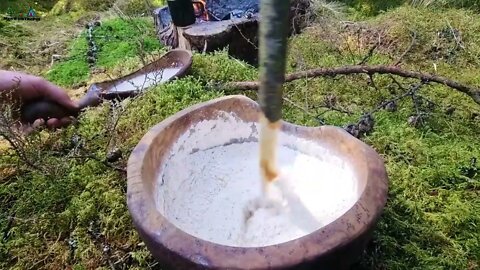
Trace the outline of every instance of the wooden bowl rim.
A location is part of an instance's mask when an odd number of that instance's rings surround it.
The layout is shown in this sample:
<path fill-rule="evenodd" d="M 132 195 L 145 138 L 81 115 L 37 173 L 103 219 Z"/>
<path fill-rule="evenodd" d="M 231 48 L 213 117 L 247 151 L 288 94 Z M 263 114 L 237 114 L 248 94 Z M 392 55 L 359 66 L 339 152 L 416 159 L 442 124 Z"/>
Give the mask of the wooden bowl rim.
<path fill-rule="evenodd" d="M 305 127 L 283 122 L 284 126 L 288 129 L 297 131 L 318 130 L 322 133 L 332 133 L 340 139 L 351 141 L 357 151 L 362 152 L 365 158 L 363 162 L 368 172 L 365 187 L 356 203 L 346 212 L 334 221 L 312 233 L 294 240 L 274 245 L 262 247 L 236 247 L 221 245 L 195 237 L 181 230 L 171 223 L 157 211 L 153 199 L 149 198 L 151 191 L 144 187 L 142 165 L 148 154 L 149 146 L 156 137 L 161 135 L 166 128 L 188 114 L 194 113 L 200 109 L 207 109 L 212 105 L 233 100 L 254 104 L 258 107 L 257 103 L 249 98 L 241 95 L 232 95 L 218 98 L 189 107 L 173 115 L 151 128 L 144 136 L 132 152 L 128 162 L 127 173 L 128 177 L 127 198 L 128 207 L 134 223 L 144 241 L 149 243 L 171 255 L 180 256 L 184 260 L 213 269 L 265 269 L 294 266 L 306 261 L 311 261 L 320 256 L 330 254 L 365 233 L 376 224 L 386 203 L 388 190 L 388 178 L 383 159 L 372 148 L 340 128 L 332 126 L 310 127 Z"/>

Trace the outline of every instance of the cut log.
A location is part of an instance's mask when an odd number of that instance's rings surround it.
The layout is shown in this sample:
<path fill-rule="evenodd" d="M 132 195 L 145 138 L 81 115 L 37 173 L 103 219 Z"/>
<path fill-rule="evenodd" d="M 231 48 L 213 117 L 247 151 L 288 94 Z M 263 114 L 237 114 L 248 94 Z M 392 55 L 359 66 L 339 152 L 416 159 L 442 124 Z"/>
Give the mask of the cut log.
<path fill-rule="evenodd" d="M 257 25 L 257 16 L 249 19 L 245 18 L 236 18 L 228 20 L 207 22 L 199 23 L 193 25 L 186 29 L 184 33 L 185 38 L 191 43 L 192 47 L 196 49 L 200 49 L 204 47 L 206 42 L 208 44 L 208 48 L 214 48 L 223 47 L 228 44 L 232 41 L 232 36 L 236 31 L 240 31 L 245 28 L 245 25 Z M 253 29 L 255 33 L 256 35 L 256 29 Z"/>
<path fill-rule="evenodd" d="M 245 17 L 237 18 L 234 17 L 227 20 L 213 21 L 205 21 L 197 20 L 197 22 L 189 26 L 181 28 L 177 27 L 170 23 L 172 19 L 167 9 L 161 8 L 154 11 L 155 24 L 160 41 L 165 45 L 172 48 L 184 48 L 204 52 L 210 52 L 228 47 L 230 55 L 245 61 L 253 65 L 257 65 L 257 49 L 258 39 L 257 35 L 258 29 L 259 13 L 252 14 L 246 13 Z M 297 34 L 307 25 L 308 19 L 308 10 L 310 6 L 310 0 L 292 0 L 290 16 L 291 25 L 290 30 L 290 34 Z"/>
<path fill-rule="evenodd" d="M 173 23 L 169 23 L 171 24 L 167 27 L 158 30 L 158 39 L 159 37 L 161 43 L 172 48 L 177 48 L 178 46 L 177 31 Z"/>

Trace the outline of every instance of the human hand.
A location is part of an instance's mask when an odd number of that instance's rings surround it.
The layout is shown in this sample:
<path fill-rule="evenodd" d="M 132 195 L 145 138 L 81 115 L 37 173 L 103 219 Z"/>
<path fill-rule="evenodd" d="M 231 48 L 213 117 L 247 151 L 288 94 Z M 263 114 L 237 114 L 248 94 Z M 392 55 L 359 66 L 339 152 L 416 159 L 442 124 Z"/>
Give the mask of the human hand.
<path fill-rule="evenodd" d="M 41 99 L 49 100 L 55 102 L 69 110 L 74 111 L 79 107 L 74 103 L 66 93 L 66 92 L 57 86 L 39 77 L 18 72 L 6 71 L 0 70 L 0 92 L 1 102 L 5 103 L 9 103 L 16 108 L 20 108 L 22 104 Z M 46 121 L 43 119 L 37 119 L 31 127 L 35 128 L 44 125 L 51 128 L 56 128 L 68 125 L 73 120 L 69 117 L 65 117 L 60 119 L 54 118 L 49 119 Z"/>

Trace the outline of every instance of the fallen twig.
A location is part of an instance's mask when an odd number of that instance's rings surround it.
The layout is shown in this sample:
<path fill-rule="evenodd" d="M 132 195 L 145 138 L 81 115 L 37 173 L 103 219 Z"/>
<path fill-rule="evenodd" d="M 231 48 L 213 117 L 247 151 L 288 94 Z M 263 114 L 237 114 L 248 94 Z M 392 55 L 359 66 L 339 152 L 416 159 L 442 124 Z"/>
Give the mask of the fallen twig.
<path fill-rule="evenodd" d="M 306 109 L 299 105 L 289 99 L 285 97 L 282 99 L 284 100 L 291 105 L 296 108 L 303 111 L 303 112 L 311 117 L 315 118 L 320 124 L 325 125 L 326 123 L 321 119 L 317 116 L 311 113 Z"/>
<path fill-rule="evenodd" d="M 365 114 L 370 114 L 370 115 L 386 107 L 388 104 L 393 102 L 394 103 L 408 96 L 414 96 L 418 91 L 424 84 L 425 83 L 421 83 L 413 85 L 412 85 L 408 91 L 389 100 L 384 101 L 371 111 Z M 404 89 L 403 85 L 402 88 Z"/>
<path fill-rule="evenodd" d="M 365 65 L 363 64 L 367 63 L 368 59 L 372 57 L 375 50 L 378 46 L 378 43 L 376 44 L 370 48 L 368 52 L 364 57 L 357 65 Z"/>
<path fill-rule="evenodd" d="M 436 75 L 414 71 L 404 70 L 398 67 L 394 66 L 377 65 L 373 66 L 357 65 L 352 65 L 348 66 L 344 66 L 335 68 L 320 68 L 297 72 L 289 74 L 285 77 L 285 82 L 289 82 L 300 79 L 319 77 L 323 76 L 326 77 L 334 77 L 339 75 L 362 74 L 372 75 L 373 74 L 393 74 L 402 77 L 418 79 L 425 82 L 433 82 L 445 85 L 449 87 L 457 90 L 470 96 L 476 103 L 480 104 L 480 88 L 468 86 L 464 84 Z M 224 84 L 223 87 L 226 88 L 240 90 L 257 90 L 259 87 L 259 82 L 253 81 L 248 82 L 232 82 Z"/>

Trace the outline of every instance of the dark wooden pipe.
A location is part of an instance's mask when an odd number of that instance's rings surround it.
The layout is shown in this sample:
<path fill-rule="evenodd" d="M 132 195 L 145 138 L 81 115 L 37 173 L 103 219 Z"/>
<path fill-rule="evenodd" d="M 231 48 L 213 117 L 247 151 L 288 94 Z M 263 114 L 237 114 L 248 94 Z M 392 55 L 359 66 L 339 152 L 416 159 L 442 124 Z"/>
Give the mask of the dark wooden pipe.
<path fill-rule="evenodd" d="M 40 119 L 47 121 L 52 118 L 56 118 L 58 119 L 70 116 L 77 117 L 84 108 L 92 106 L 96 106 L 102 102 L 102 98 L 100 97 L 99 92 L 94 90 L 95 91 L 89 91 L 83 98 L 78 101 L 78 106 L 77 110 L 72 110 L 65 107 L 61 105 L 54 101 L 43 99 L 31 101 L 22 105 L 21 112 L 21 122 L 28 123 L 32 124 L 35 120 Z"/>
<path fill-rule="evenodd" d="M 274 123 L 281 119 L 282 115 L 283 91 L 283 84 L 285 79 L 287 44 L 288 29 L 289 27 L 288 20 L 288 16 L 290 9 L 290 2 L 286 0 L 262 0 L 260 3 L 260 15 L 261 19 L 259 31 L 259 58 L 260 66 L 259 70 L 260 78 L 259 103 L 263 112 L 268 120 L 272 123 Z"/>

